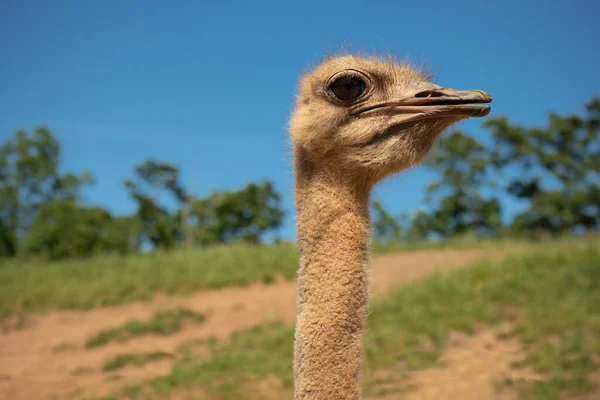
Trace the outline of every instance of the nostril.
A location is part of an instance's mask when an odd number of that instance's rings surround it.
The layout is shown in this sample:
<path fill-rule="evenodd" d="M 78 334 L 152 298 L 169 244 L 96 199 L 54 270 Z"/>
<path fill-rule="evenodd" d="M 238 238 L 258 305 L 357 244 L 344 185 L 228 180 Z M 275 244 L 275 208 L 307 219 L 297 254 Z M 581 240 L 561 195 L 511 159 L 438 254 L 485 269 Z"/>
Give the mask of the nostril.
<path fill-rule="evenodd" d="M 441 97 L 445 95 L 440 91 L 434 90 L 425 90 L 427 91 L 422 91 L 415 94 L 414 96 L 418 98 L 437 97 Z"/>

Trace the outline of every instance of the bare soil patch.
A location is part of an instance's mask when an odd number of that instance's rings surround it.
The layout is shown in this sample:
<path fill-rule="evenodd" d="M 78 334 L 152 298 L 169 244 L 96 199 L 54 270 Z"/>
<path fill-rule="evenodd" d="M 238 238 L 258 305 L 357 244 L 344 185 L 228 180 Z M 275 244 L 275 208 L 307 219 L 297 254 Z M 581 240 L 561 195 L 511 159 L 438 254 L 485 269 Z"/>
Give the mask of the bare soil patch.
<path fill-rule="evenodd" d="M 281 279 L 269 285 L 259 283 L 243 288 L 227 288 L 211 291 L 199 292 L 189 297 L 172 297 L 158 295 L 151 301 L 84 311 L 55 311 L 29 317 L 26 329 L 13 331 L 0 335 L 0 399 L 59 399 L 105 395 L 121 387 L 167 373 L 172 365 L 172 360 L 156 360 L 141 366 L 131 366 L 113 373 L 101 372 L 102 363 L 109 358 L 125 353 L 145 353 L 159 351 L 174 353 L 180 344 L 214 337 L 222 340 L 235 332 L 272 320 L 281 320 L 292 325 L 295 317 L 296 283 Z M 395 286 L 407 284 L 437 271 L 447 271 L 466 266 L 481 258 L 499 257 L 500 252 L 480 249 L 460 250 L 424 250 L 376 257 L 373 261 L 372 294 L 378 296 Z M 101 330 L 120 325 L 131 319 L 148 319 L 156 312 L 178 307 L 183 306 L 206 315 L 206 321 L 200 325 L 188 324 L 181 331 L 169 336 L 146 335 L 123 343 L 114 343 L 87 350 L 84 345 L 89 336 Z M 479 365 L 480 369 L 492 367 L 486 363 Z M 472 378 L 464 382 L 472 383 Z"/>
<path fill-rule="evenodd" d="M 472 336 L 455 334 L 452 340 L 453 344 L 442 354 L 440 366 L 434 368 L 418 371 L 414 371 L 409 374 L 409 380 L 414 389 L 407 392 L 403 398 L 407 400 L 459 399 L 464 400 L 478 400 L 482 399 L 511 400 L 516 398 L 516 394 L 506 382 L 517 382 L 525 380 L 529 381 L 542 378 L 527 368 L 515 368 L 514 364 L 523 360 L 525 356 L 520 342 L 516 339 L 502 339 L 498 337 L 509 327 L 503 327 L 494 329 L 486 329 Z"/>

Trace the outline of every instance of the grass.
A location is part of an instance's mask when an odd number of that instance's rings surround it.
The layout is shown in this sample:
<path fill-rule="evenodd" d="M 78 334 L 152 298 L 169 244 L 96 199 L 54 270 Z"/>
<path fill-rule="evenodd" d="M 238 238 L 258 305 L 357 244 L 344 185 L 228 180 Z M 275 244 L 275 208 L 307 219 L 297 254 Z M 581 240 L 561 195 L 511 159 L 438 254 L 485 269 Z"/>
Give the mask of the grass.
<path fill-rule="evenodd" d="M 133 337 L 149 334 L 168 335 L 180 331 L 185 320 L 189 320 L 196 323 L 202 323 L 205 319 L 204 315 L 195 312 L 189 309 L 183 307 L 179 307 L 172 310 L 159 312 L 155 313 L 150 320 L 146 321 L 131 320 L 118 327 L 106 329 L 99 332 L 90 337 L 86 342 L 86 347 L 91 348 L 101 346 L 113 341 L 125 341 Z"/>
<path fill-rule="evenodd" d="M 114 357 L 106 361 L 103 365 L 102 370 L 106 372 L 114 371 L 119 369 L 124 368 L 130 365 L 141 366 L 148 362 L 161 359 L 172 358 L 173 356 L 172 354 L 165 352 L 152 352 L 150 353 L 133 353 L 121 354 Z"/>
<path fill-rule="evenodd" d="M 196 291 L 229 286 L 242 286 L 258 281 L 273 282 L 278 274 L 290 279 L 295 277 L 298 257 L 296 247 L 290 244 L 257 246 L 238 244 L 205 249 L 178 250 L 123 257 L 96 257 L 84 260 L 70 260 L 52 263 L 34 262 L 7 262 L 0 269 L 0 319 L 30 311 L 42 311 L 50 309 L 84 309 L 126 303 L 138 300 L 149 300 L 157 292 L 186 295 Z"/>
<path fill-rule="evenodd" d="M 10 326 L 3 322 L 13 316 L 23 316 L 23 321 L 28 312 L 38 312 L 53 309 L 87 309 L 152 299 L 153 295 L 160 292 L 172 295 L 186 295 L 197 291 L 229 286 L 243 286 L 255 282 L 272 283 L 278 275 L 291 279 L 295 278 L 298 264 L 298 250 L 294 243 L 283 243 L 278 245 L 260 245 L 237 244 L 217 246 L 206 249 L 179 249 L 168 252 L 158 251 L 143 255 L 95 257 L 83 260 L 70 260 L 55 262 L 27 261 L 1 261 L 0 277 L 0 322 L 5 331 Z M 532 243 L 526 244 L 512 240 L 484 240 L 473 238 L 461 238 L 441 242 L 425 241 L 394 243 L 373 243 L 372 252 L 376 254 L 424 249 L 461 248 L 507 248 L 531 247 Z"/>
<path fill-rule="evenodd" d="M 586 236 L 567 236 L 537 240 L 529 239 L 520 239 L 512 237 L 485 238 L 473 235 L 466 235 L 453 237 L 441 240 L 426 240 L 422 239 L 410 240 L 409 239 L 389 242 L 373 242 L 371 245 L 371 251 L 375 254 L 385 254 L 421 250 L 467 249 L 514 250 L 529 250 L 533 248 L 546 247 L 551 243 L 555 243 L 561 246 L 565 246 L 578 245 L 582 243 L 598 243 L 600 236 L 592 234 Z"/>
<path fill-rule="evenodd" d="M 521 340 L 525 347 L 526 358 L 522 364 L 540 373 L 544 378 L 535 382 L 514 383 L 514 387 L 522 399 L 541 399 L 548 400 L 583 396 L 597 389 L 589 376 L 600 369 L 600 249 L 597 242 L 583 242 L 566 247 L 548 245 L 531 254 L 516 256 L 501 262 L 484 263 L 445 275 L 438 275 L 391 293 L 371 307 L 366 345 L 367 373 L 365 384 L 367 393 L 377 393 L 380 388 L 374 372 L 396 370 L 399 380 L 407 371 L 430 367 L 436 364 L 442 351 L 446 348 L 450 331 L 474 332 L 477 326 L 491 326 L 510 319 L 514 328 L 509 334 Z M 200 387 L 213 399 L 263 398 L 256 384 L 266 377 L 275 376 L 280 380 L 282 390 L 291 390 L 292 341 L 293 329 L 278 323 L 271 323 L 239 333 L 228 342 L 213 346 L 210 358 L 200 360 L 190 355 L 180 355 L 170 374 L 130 388 L 123 395 L 129 398 L 147 398 L 148 391 L 162 395 L 178 388 Z"/>
<path fill-rule="evenodd" d="M 153 397 L 149 392 L 166 394 L 178 388 L 199 386 L 210 395 L 211 400 L 247 398 L 265 399 L 264 395 L 257 392 L 253 384 L 268 376 L 275 376 L 281 380 L 283 388 L 290 388 L 292 384 L 291 376 L 292 372 L 291 355 L 293 340 L 292 329 L 278 322 L 272 322 L 233 335 L 228 345 L 221 345 L 210 342 L 212 356 L 204 362 L 200 362 L 193 354 L 188 346 L 184 346 L 179 349 L 178 359 L 169 375 L 156 378 L 145 383 L 129 387 L 119 397 L 109 397 L 105 399 L 127 398 L 144 399 Z"/>
<path fill-rule="evenodd" d="M 440 240 L 425 240 L 421 239 L 411 240 L 410 239 L 397 241 L 383 242 L 373 242 L 371 245 L 371 251 L 375 254 L 385 254 L 402 252 L 416 250 L 426 250 L 433 249 L 437 250 L 446 249 L 489 248 L 499 249 L 497 248 L 505 246 L 513 247 L 521 245 L 526 245 L 528 241 L 518 241 L 512 238 L 485 238 L 474 236 L 463 236 Z M 534 243 L 533 241 L 528 243 Z"/>

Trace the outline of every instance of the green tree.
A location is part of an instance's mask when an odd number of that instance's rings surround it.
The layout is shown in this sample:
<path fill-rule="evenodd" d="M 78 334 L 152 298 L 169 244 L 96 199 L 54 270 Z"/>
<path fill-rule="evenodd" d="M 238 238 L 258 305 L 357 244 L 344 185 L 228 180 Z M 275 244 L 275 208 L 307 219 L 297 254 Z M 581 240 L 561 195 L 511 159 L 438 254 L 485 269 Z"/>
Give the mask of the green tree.
<path fill-rule="evenodd" d="M 386 210 L 384 206 L 377 200 L 373 201 L 371 206 L 372 210 L 372 228 L 374 237 L 376 241 L 384 243 L 398 240 L 401 238 L 402 228 L 398 220 Z"/>
<path fill-rule="evenodd" d="M 123 255 L 136 252 L 140 244 L 139 222 L 136 216 L 129 216 L 113 217 L 107 210 L 100 207 L 83 207 L 73 199 L 59 199 L 46 204 L 41 207 L 31 228 L 25 248 L 27 254 L 52 259 L 57 259 L 77 257 L 86 257 L 96 254 L 105 254 L 114 253 Z"/>
<path fill-rule="evenodd" d="M 495 234 L 501 225 L 501 207 L 497 198 L 485 198 L 482 194 L 482 189 L 491 185 L 488 179 L 489 155 L 489 150 L 475 139 L 460 132 L 457 132 L 441 140 L 440 144 L 426 161 L 425 165 L 438 172 L 439 178 L 427 186 L 427 202 L 436 204 L 429 216 L 419 215 L 417 219 L 419 235 L 427 233 L 436 233 L 446 237 L 456 235 L 463 235 L 468 233 L 483 234 Z"/>
<path fill-rule="evenodd" d="M 109 229 L 108 241 L 107 248 L 111 251 L 117 252 L 122 255 L 133 253 L 137 252 L 140 248 L 142 239 L 140 222 L 136 214 L 131 216 L 123 216 L 113 217 Z"/>
<path fill-rule="evenodd" d="M 86 172 L 79 176 L 71 173 L 61 173 L 59 169 L 61 152 L 60 144 L 50 130 L 44 127 L 39 127 L 29 135 L 23 130 L 17 130 L 13 138 L 8 140 L 0 146 L 0 256 L 13 256 L 18 253 L 21 245 L 25 240 L 40 208 L 45 205 L 55 200 L 64 199 L 76 199 L 79 195 L 82 186 L 93 182 L 91 175 Z"/>
<path fill-rule="evenodd" d="M 513 231 L 537 235 L 542 234 L 562 234 L 577 228 L 596 231 L 599 227 L 600 215 L 600 203 L 598 199 L 600 180 L 600 98 L 592 98 L 585 106 L 585 115 L 573 115 L 561 116 L 554 112 L 550 113 L 547 128 L 535 128 L 513 125 L 507 117 L 493 118 L 486 121 L 486 126 L 491 130 L 495 143 L 492 159 L 497 168 L 509 173 L 508 192 L 514 196 L 528 202 L 529 208 L 514 218 Z"/>
<path fill-rule="evenodd" d="M 275 190 L 273 185 L 269 180 L 262 183 L 251 183 L 242 189 L 235 191 L 223 191 L 215 192 L 206 198 L 193 201 L 190 206 L 190 216 L 196 229 L 197 240 L 203 244 L 224 243 L 241 240 L 258 243 L 266 232 L 276 229 L 281 226 L 284 214 L 280 204 L 280 196 Z"/>
<path fill-rule="evenodd" d="M 414 213 L 410 219 L 408 231 L 407 235 L 410 239 L 414 239 L 419 240 L 426 239 L 430 233 L 436 231 L 434 228 L 435 222 L 431 214 L 421 209 Z"/>
<path fill-rule="evenodd" d="M 107 210 L 97 207 L 85 208 L 77 204 L 76 200 L 68 198 L 54 200 L 41 206 L 32 225 L 29 237 L 26 243 L 26 253 L 33 255 L 37 255 L 52 259 L 58 259 L 70 257 L 83 257 L 102 252 L 107 252 L 113 249 L 115 239 L 112 235 L 111 226 L 113 222 L 110 214 Z"/>
<path fill-rule="evenodd" d="M 169 212 L 167 208 L 159 203 L 160 196 L 165 194 L 170 195 L 179 207 L 188 200 L 188 196 L 179 181 L 179 169 L 173 165 L 152 160 L 147 160 L 135 167 L 135 180 L 128 180 L 124 183 L 130 191 L 131 195 L 138 203 L 137 216 L 140 222 L 140 234 L 145 238 L 151 241 L 154 247 L 171 248 L 181 239 L 182 234 L 181 219 L 174 213 Z"/>

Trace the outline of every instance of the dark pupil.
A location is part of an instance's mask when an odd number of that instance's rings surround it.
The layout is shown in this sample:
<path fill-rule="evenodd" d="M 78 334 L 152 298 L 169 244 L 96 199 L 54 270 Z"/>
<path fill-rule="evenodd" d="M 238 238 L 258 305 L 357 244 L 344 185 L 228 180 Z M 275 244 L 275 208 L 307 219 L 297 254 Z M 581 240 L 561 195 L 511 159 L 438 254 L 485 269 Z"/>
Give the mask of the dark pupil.
<path fill-rule="evenodd" d="M 361 79 L 354 77 L 343 77 L 338 79 L 332 84 L 331 89 L 335 96 L 340 99 L 344 101 L 349 101 L 357 99 L 364 92 L 365 88 L 365 83 Z"/>

